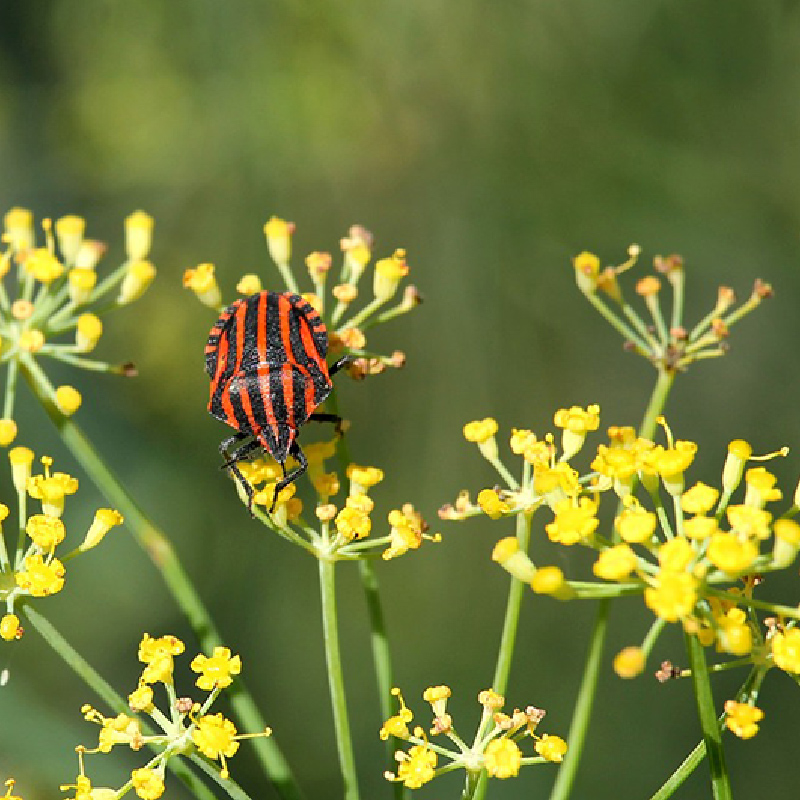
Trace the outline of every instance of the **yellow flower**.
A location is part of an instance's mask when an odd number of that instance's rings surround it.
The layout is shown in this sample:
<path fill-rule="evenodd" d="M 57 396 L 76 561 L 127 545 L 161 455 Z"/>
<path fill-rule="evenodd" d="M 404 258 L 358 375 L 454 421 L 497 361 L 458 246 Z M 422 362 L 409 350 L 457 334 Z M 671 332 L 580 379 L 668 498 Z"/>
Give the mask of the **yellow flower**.
<path fill-rule="evenodd" d="M 562 570 L 556 566 L 545 566 L 537 569 L 535 574 L 529 584 L 535 593 L 549 595 L 559 599 L 565 599 L 572 594 L 572 592 L 565 580 Z"/>
<path fill-rule="evenodd" d="M 763 467 L 755 467 L 746 471 L 745 478 L 747 487 L 744 504 L 748 506 L 762 507 L 765 503 L 781 499 L 783 493 L 775 485 L 777 481 L 776 476 L 769 472 Z"/>
<path fill-rule="evenodd" d="M 45 284 L 50 284 L 62 274 L 64 270 L 63 264 L 46 248 L 40 248 L 30 252 L 25 259 L 24 266 L 25 270 L 29 273 L 37 280 Z"/>
<path fill-rule="evenodd" d="M 10 641 L 21 638 L 23 631 L 18 616 L 12 613 L 6 613 L 0 620 L 0 638 L 6 641 Z"/>
<path fill-rule="evenodd" d="M 569 409 L 561 408 L 554 414 L 554 424 L 558 427 L 563 429 L 562 442 L 563 459 L 568 460 L 580 450 L 588 432 L 596 430 L 599 426 L 599 405 L 593 404 L 584 409 L 575 405 Z"/>
<path fill-rule="evenodd" d="M 0 800 L 23 800 L 19 796 L 11 795 L 11 791 L 13 790 L 15 783 L 14 779 L 9 779 L 4 782 L 7 788 L 6 793 Z"/>
<path fill-rule="evenodd" d="M 68 287 L 70 299 L 73 304 L 78 305 L 85 303 L 89 300 L 92 291 L 96 285 L 97 275 L 93 270 L 81 268 L 72 268 L 68 275 Z"/>
<path fill-rule="evenodd" d="M 659 617 L 669 622 L 675 622 L 679 619 L 687 617 L 692 613 L 697 597 L 697 581 L 690 573 L 662 571 L 656 579 L 655 585 L 646 589 L 644 595 L 646 605 Z"/>
<path fill-rule="evenodd" d="M 278 265 L 287 266 L 291 255 L 291 238 L 296 226 L 292 223 L 274 216 L 264 225 L 264 232 L 267 239 L 268 247 L 271 256 Z"/>
<path fill-rule="evenodd" d="M 133 692 L 128 695 L 128 703 L 132 711 L 139 712 L 143 711 L 148 712 L 153 708 L 153 692 L 152 687 L 146 684 L 142 683 Z"/>
<path fill-rule="evenodd" d="M 78 480 L 65 473 L 57 472 L 51 475 L 49 468 L 52 463 L 52 459 L 44 456 L 42 460 L 45 466 L 45 475 L 39 475 L 28 478 L 27 483 L 27 492 L 32 498 L 41 500 L 43 513 L 53 516 L 60 516 L 63 511 L 65 496 L 73 494 L 78 490 Z"/>
<path fill-rule="evenodd" d="M 775 521 L 773 526 L 774 538 L 774 546 L 772 560 L 773 566 L 777 568 L 784 568 L 789 566 L 794 560 L 800 548 L 800 525 L 792 519 L 783 518 Z"/>
<path fill-rule="evenodd" d="M 227 778 L 228 772 L 225 759 L 233 756 L 239 748 L 239 743 L 236 739 L 237 732 L 234 724 L 220 713 L 213 715 L 206 715 L 197 719 L 191 737 L 200 752 L 208 758 L 214 760 L 219 759 L 222 766 L 221 773 L 222 777 Z"/>
<path fill-rule="evenodd" d="M 143 744 L 141 731 L 137 720 L 125 714 L 120 713 L 116 717 L 106 718 L 99 715 L 99 720 L 102 726 L 99 735 L 98 749 L 104 753 L 108 753 L 117 744 L 129 745 L 133 749 L 139 749 Z M 87 718 L 89 718 L 88 714 L 93 712 L 87 712 Z"/>
<path fill-rule="evenodd" d="M 515 536 L 502 538 L 494 547 L 492 553 L 492 560 L 498 563 L 513 576 L 524 583 L 529 583 L 535 577 L 536 567 L 524 551 L 520 550 L 518 541 Z"/>
<path fill-rule="evenodd" d="M 45 344 L 45 338 L 43 332 L 37 329 L 31 329 L 21 332 L 18 339 L 18 346 L 24 351 L 31 353 L 38 353 Z"/>
<path fill-rule="evenodd" d="M 132 771 L 131 776 L 132 785 L 138 797 L 142 800 L 158 800 L 164 792 L 164 783 L 162 775 L 154 770 L 146 767 L 138 769 Z"/>
<path fill-rule="evenodd" d="M 629 576 L 631 572 L 635 569 L 637 560 L 634 551 L 626 544 L 620 544 L 606 549 L 601 552 L 593 566 L 593 573 L 604 580 L 621 580 Z"/>
<path fill-rule="evenodd" d="M 236 285 L 236 290 L 240 295 L 249 296 L 258 293 L 262 290 L 262 285 L 259 276 L 255 274 L 245 274 Z"/>
<path fill-rule="evenodd" d="M 41 554 L 34 554 L 25 558 L 23 570 L 19 571 L 15 576 L 17 586 L 26 591 L 33 597 L 43 597 L 57 593 L 63 588 L 64 582 L 65 569 L 63 565 L 58 559 L 54 558 L 46 562 Z"/>
<path fill-rule="evenodd" d="M 407 725 L 413 718 L 413 714 L 407 707 L 401 692 L 398 688 L 392 688 L 391 693 L 399 699 L 401 707 L 397 714 L 389 718 L 380 729 L 379 734 L 381 740 L 385 741 L 390 737 L 394 737 L 402 739 L 407 739 L 410 734 Z"/>
<path fill-rule="evenodd" d="M 756 707 L 745 703 L 739 703 L 732 700 L 727 700 L 724 707 L 726 714 L 725 725 L 738 737 L 744 739 L 752 738 L 758 731 L 758 723 L 763 719 L 764 715 L 763 711 Z"/>
<path fill-rule="evenodd" d="M 701 482 L 698 482 L 681 496 L 681 508 L 686 513 L 698 515 L 705 515 L 712 509 L 718 498 L 719 494 L 718 490 Z"/>
<path fill-rule="evenodd" d="M 684 534 L 687 538 L 698 541 L 706 539 L 720 530 L 715 518 L 699 515 L 684 521 Z"/>
<path fill-rule="evenodd" d="M 129 261 L 140 261 L 147 258 L 151 246 L 154 221 L 150 215 L 143 211 L 135 211 L 125 219 L 125 244 L 126 254 Z"/>
<path fill-rule="evenodd" d="M 728 454 L 723 468 L 722 481 L 723 490 L 728 494 L 733 492 L 740 483 L 744 470 L 745 464 L 752 454 L 752 446 L 747 442 L 743 440 L 734 440 L 728 444 Z"/>
<path fill-rule="evenodd" d="M 648 471 L 657 473 L 661 478 L 667 491 L 675 497 L 683 493 L 683 474 L 693 461 L 697 450 L 696 443 L 689 441 L 676 441 L 672 447 L 666 448 L 659 446 L 655 447 L 648 455 L 645 462 Z"/>
<path fill-rule="evenodd" d="M 352 505 L 348 505 L 340 511 L 335 518 L 335 522 L 338 533 L 349 542 L 350 541 L 362 539 L 368 536 L 371 530 L 371 521 L 367 513 Z M 355 497 L 366 497 L 363 495 L 358 495 Z"/>
<path fill-rule="evenodd" d="M 411 504 L 404 504 L 401 510 L 391 510 L 388 516 L 388 521 L 391 527 L 390 534 L 390 546 L 382 554 L 382 559 L 387 560 L 402 555 L 410 549 L 416 549 L 421 546 L 427 526 L 422 517 Z"/>
<path fill-rule="evenodd" d="M 578 255 L 573 258 L 573 263 L 577 285 L 584 294 L 590 294 L 595 291 L 600 273 L 601 262 L 597 256 L 587 251 L 583 251 Z"/>
<path fill-rule="evenodd" d="M 367 490 L 383 480 L 384 474 L 382 470 L 376 467 L 368 466 L 364 467 L 352 464 L 347 467 L 346 474 L 351 483 L 350 490 L 350 495 L 366 494 Z"/>
<path fill-rule="evenodd" d="M 552 467 L 541 461 L 534 461 L 533 466 L 534 477 L 533 482 L 534 490 L 536 494 L 545 496 L 546 500 L 551 507 L 555 506 L 566 497 L 571 498 L 575 497 L 580 491 L 579 474 L 566 462 L 561 462 Z M 525 456 L 527 461 L 530 449 Z"/>
<path fill-rule="evenodd" d="M 33 214 L 30 210 L 17 207 L 13 207 L 4 216 L 4 222 L 5 236 L 15 252 L 25 251 L 33 247 L 34 239 Z"/>
<path fill-rule="evenodd" d="M 758 556 L 758 549 L 755 543 L 748 539 L 744 541 L 733 533 L 720 531 L 712 534 L 706 557 L 719 569 L 731 575 L 735 575 L 746 571 Z"/>
<path fill-rule="evenodd" d="M 103 331 L 103 326 L 101 320 L 95 315 L 91 313 L 84 313 L 78 318 L 76 328 L 76 347 L 82 352 L 89 352 L 95 347 Z"/>
<path fill-rule="evenodd" d="M 202 654 L 197 655 L 190 664 L 192 670 L 203 674 L 196 680 L 196 685 L 203 690 L 211 691 L 215 688 L 227 688 L 233 681 L 232 676 L 238 675 L 241 670 L 241 659 L 239 655 L 231 656 L 231 652 L 227 647 L 217 646 L 214 650 L 213 656 L 209 658 Z"/>
<path fill-rule="evenodd" d="M 615 520 L 615 527 L 624 541 L 632 544 L 650 542 L 656 529 L 657 519 L 654 513 L 647 511 L 637 503 L 624 509 Z"/>
<path fill-rule="evenodd" d="M 63 522 L 57 517 L 46 515 L 33 515 L 27 519 L 26 531 L 29 536 L 42 550 L 51 551 L 60 543 L 65 539 L 66 531 Z"/>
<path fill-rule="evenodd" d="M 34 454 L 30 449 L 26 447 L 18 446 L 11 449 L 8 454 L 10 464 L 12 471 L 12 478 L 16 491 L 20 493 L 25 491 L 31 474 L 31 470 Z"/>
<path fill-rule="evenodd" d="M 556 503 L 554 521 L 546 526 L 546 531 L 551 541 L 567 545 L 572 545 L 590 537 L 598 526 L 599 521 L 596 517 L 597 503 L 588 497 L 581 497 L 577 503 L 567 498 Z"/>
<path fill-rule="evenodd" d="M 770 640 L 770 644 L 774 661 L 779 668 L 791 674 L 800 674 L 800 628 L 793 627 L 782 631 L 776 632 Z"/>
<path fill-rule="evenodd" d="M 751 627 L 747 624 L 746 612 L 739 608 L 732 608 L 723 616 L 716 619 L 717 627 L 717 639 L 719 647 L 722 651 L 738 656 L 748 655 L 752 650 L 753 642 Z"/>
<path fill-rule="evenodd" d="M 70 416 L 76 412 L 81 405 L 82 399 L 80 392 L 72 386 L 64 385 L 57 388 L 55 394 L 55 404 L 64 416 Z"/>
<path fill-rule="evenodd" d="M 407 753 L 399 752 L 395 755 L 399 763 L 396 778 L 387 773 L 387 778 L 394 779 L 401 782 L 409 789 L 417 789 L 435 777 L 435 769 L 438 755 L 427 746 L 423 745 L 414 745 Z"/>
<path fill-rule="evenodd" d="M 731 528 L 741 536 L 763 540 L 770 536 L 770 523 L 772 519 L 771 513 L 763 509 L 747 505 L 732 505 L 727 508 L 726 515 Z"/>
<path fill-rule="evenodd" d="M 61 253 L 67 263 L 73 263 L 76 258 L 81 246 L 85 229 L 85 220 L 78 216 L 72 215 L 68 215 L 58 219 L 55 224 L 55 231 Z"/>
<path fill-rule="evenodd" d="M 613 666 L 614 670 L 619 677 L 626 679 L 631 679 L 638 676 L 644 669 L 646 662 L 646 657 L 644 651 L 639 647 L 633 646 L 629 646 L 620 651 L 615 657 L 613 661 Z"/>
<path fill-rule="evenodd" d="M 488 417 L 482 420 L 472 421 L 463 426 L 463 433 L 467 441 L 478 444 L 481 453 L 487 460 L 492 461 L 498 459 L 498 449 L 495 435 L 498 429 L 498 425 L 495 419 Z"/>
<path fill-rule="evenodd" d="M 215 309 L 221 305 L 221 293 L 216 280 L 214 264 L 209 263 L 201 263 L 196 268 L 185 270 L 183 277 L 183 286 L 192 290 L 203 304 Z"/>
<path fill-rule="evenodd" d="M 396 292 L 400 282 L 408 273 L 409 269 L 405 260 L 406 250 L 398 248 L 391 257 L 385 258 L 378 261 L 375 266 L 373 290 L 376 299 L 382 302 L 388 301 Z"/>
<path fill-rule="evenodd" d="M 330 253 L 324 252 L 319 252 L 315 251 L 308 255 L 305 260 L 308 271 L 313 280 L 318 281 L 322 280 L 330 269 L 332 264 L 332 257 Z"/>
<path fill-rule="evenodd" d="M 511 511 L 511 505 L 507 502 L 501 499 L 496 490 L 492 489 L 484 489 L 477 495 L 477 503 L 485 514 L 491 519 L 495 520 Z"/>
<path fill-rule="evenodd" d="M 83 551 L 87 550 L 99 544 L 105 535 L 111 528 L 122 524 L 124 520 L 122 516 L 118 511 L 111 509 L 98 509 L 92 523 L 79 549 Z"/>
<path fill-rule="evenodd" d="M 504 737 L 492 740 L 486 747 L 484 753 L 484 765 L 489 776 L 501 779 L 505 779 L 517 776 L 521 763 L 521 752 L 514 740 Z"/>
<path fill-rule="evenodd" d="M 161 682 L 165 683 L 172 683 L 173 663 L 173 657 L 184 652 L 185 646 L 176 636 L 168 635 L 158 638 L 154 638 L 145 633 L 139 646 L 138 659 L 147 665 L 142 673 L 141 681 L 145 683 Z"/>
<path fill-rule="evenodd" d="M 561 737 L 545 734 L 543 734 L 541 738 L 536 741 L 534 746 L 537 753 L 548 761 L 560 763 L 567 751 L 567 744 Z"/>
<path fill-rule="evenodd" d="M 139 299 L 144 293 L 155 278 L 156 270 L 151 262 L 144 260 L 136 260 L 129 263 L 124 277 L 121 284 L 119 293 L 116 301 L 118 305 L 125 305 Z"/>
<path fill-rule="evenodd" d="M 687 539 L 680 536 L 666 542 L 659 547 L 658 554 L 659 563 L 662 570 L 674 572 L 681 572 L 687 569 L 691 562 L 693 561 L 696 554 L 694 549 Z"/>
<path fill-rule="evenodd" d="M 16 437 L 17 433 L 17 426 L 13 419 L 8 418 L 0 419 L 0 446 L 5 447 L 12 443 Z"/>

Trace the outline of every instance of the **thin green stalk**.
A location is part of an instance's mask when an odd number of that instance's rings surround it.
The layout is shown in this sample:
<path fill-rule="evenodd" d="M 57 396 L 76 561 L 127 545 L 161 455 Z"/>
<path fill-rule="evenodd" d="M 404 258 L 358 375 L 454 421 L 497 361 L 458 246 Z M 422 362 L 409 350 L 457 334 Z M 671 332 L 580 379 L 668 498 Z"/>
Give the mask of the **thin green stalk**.
<path fill-rule="evenodd" d="M 696 636 L 686 634 L 685 639 L 691 667 L 699 717 L 710 765 L 712 786 L 714 800 L 733 800 L 721 737 L 721 732 L 717 717 L 704 650 Z"/>
<path fill-rule="evenodd" d="M 337 749 L 344 786 L 344 800 L 358 800 L 359 794 L 356 769 L 348 717 L 338 634 L 335 589 L 335 563 L 321 556 L 318 560 L 322 610 L 323 630 L 329 688 L 334 721 Z"/>
<path fill-rule="evenodd" d="M 593 704 L 598 682 L 601 662 L 607 629 L 610 600 L 605 599 L 598 602 L 598 613 L 590 642 L 588 656 L 568 735 L 569 748 L 559 769 L 557 777 L 550 795 L 550 800 L 565 800 L 570 794 L 582 753 L 590 721 Z"/>
<path fill-rule="evenodd" d="M 657 418 L 661 415 L 666 404 L 666 400 L 675 378 L 675 372 L 659 368 L 657 380 L 643 419 L 638 431 L 638 435 L 643 438 L 653 440 L 657 426 Z"/>
<path fill-rule="evenodd" d="M 205 606 L 182 566 L 169 540 L 144 514 L 119 481 L 108 468 L 78 426 L 58 410 L 53 401 L 53 388 L 33 358 L 26 354 L 21 360 L 22 373 L 58 431 L 65 445 L 110 504 L 124 516 L 126 526 L 156 567 L 176 603 L 189 622 L 204 652 L 209 653 L 223 642 Z M 257 755 L 266 774 L 283 800 L 299 800 L 302 796 L 286 760 L 273 739 L 264 737 L 254 741 Z M 230 699 L 234 712 L 243 728 L 252 731 L 264 730 L 267 724 L 241 680 L 237 680 L 231 688 Z"/>
<path fill-rule="evenodd" d="M 666 800 L 672 796 L 691 774 L 706 756 L 706 745 L 705 741 L 700 741 L 669 778 L 651 798 L 651 800 Z"/>
<path fill-rule="evenodd" d="M 130 713 L 130 708 L 123 698 L 119 695 L 69 643 L 52 624 L 28 603 L 22 609 L 22 613 L 42 638 L 64 661 L 110 708 L 118 713 Z M 197 800 L 214 800 L 214 794 L 179 759 L 171 759 L 166 766 L 193 792 Z M 238 798 L 232 794 L 235 800 L 250 800 L 243 792 Z M 148 733 L 147 727 L 143 724 L 142 731 Z"/>

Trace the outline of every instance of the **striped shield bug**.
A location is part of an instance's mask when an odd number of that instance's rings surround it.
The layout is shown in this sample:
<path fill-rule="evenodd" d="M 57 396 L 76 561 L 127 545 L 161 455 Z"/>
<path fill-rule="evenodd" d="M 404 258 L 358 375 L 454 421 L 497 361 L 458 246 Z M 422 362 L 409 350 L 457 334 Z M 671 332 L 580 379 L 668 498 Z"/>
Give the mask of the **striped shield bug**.
<path fill-rule="evenodd" d="M 297 294 L 263 291 L 246 298 L 239 299 L 225 309 L 210 331 L 205 350 L 206 370 L 211 380 L 208 408 L 210 414 L 238 431 L 220 444 L 220 451 L 225 460 L 223 468 L 229 468 L 249 494 L 248 508 L 252 508 L 254 491 L 237 466 L 238 462 L 261 450 L 270 454 L 283 467 L 283 478 L 276 484 L 270 514 L 274 509 L 278 493 L 306 470 L 308 462 L 297 440 L 299 427 L 309 419 L 342 424 L 339 416 L 314 411 L 332 390 L 331 376 L 348 361 L 345 357 L 329 367 L 326 361 L 328 341 L 326 326 L 311 305 Z M 287 474 L 285 463 L 291 454 L 299 465 Z"/>

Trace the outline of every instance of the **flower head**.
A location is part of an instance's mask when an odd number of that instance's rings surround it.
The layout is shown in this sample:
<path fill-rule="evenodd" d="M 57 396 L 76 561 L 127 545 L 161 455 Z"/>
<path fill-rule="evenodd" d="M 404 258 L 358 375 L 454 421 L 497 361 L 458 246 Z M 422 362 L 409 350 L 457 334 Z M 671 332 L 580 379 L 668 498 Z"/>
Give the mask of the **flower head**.
<path fill-rule="evenodd" d="M 233 682 L 233 676 L 240 674 L 241 668 L 241 660 L 238 655 L 232 656 L 228 647 L 216 646 L 212 657 L 207 657 L 201 654 L 197 655 L 190 664 L 192 670 L 201 674 L 196 683 L 199 688 L 206 690 L 217 688 L 226 688 Z"/>

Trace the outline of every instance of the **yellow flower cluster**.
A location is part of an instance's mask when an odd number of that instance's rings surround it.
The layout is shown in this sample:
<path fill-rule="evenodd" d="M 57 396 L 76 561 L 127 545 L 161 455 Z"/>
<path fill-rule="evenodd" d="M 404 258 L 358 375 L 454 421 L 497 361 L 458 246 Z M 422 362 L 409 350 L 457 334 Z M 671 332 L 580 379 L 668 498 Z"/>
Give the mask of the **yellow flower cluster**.
<path fill-rule="evenodd" d="M 229 687 L 241 670 L 241 658 L 224 647 L 216 647 L 211 657 L 199 653 L 191 662 L 191 669 L 199 674 L 195 686 L 210 693 L 203 703 L 177 697 L 173 680 L 174 658 L 184 653 L 185 647 L 182 641 L 171 635 L 156 637 L 145 634 L 139 645 L 138 658 L 145 665 L 136 690 L 128 696 L 129 705 L 133 714 L 146 713 L 161 732 L 157 734 L 148 734 L 146 724 L 138 717 L 123 713 L 108 718 L 89 705 L 82 707 L 83 718 L 100 726 L 98 745 L 93 749 L 78 747 L 80 772 L 75 784 L 61 787 L 63 791 L 75 789 L 75 800 L 92 797 L 113 796 L 120 791 L 101 787 L 92 787 L 91 780 L 85 773 L 83 756 L 87 754 L 108 753 L 117 745 L 126 745 L 136 752 L 147 744 L 158 751 L 146 766 L 132 770 L 129 784 L 141 800 L 157 800 L 165 791 L 164 777 L 167 763 L 175 755 L 189 753 L 194 748 L 211 760 L 220 761 L 220 775 L 226 779 L 229 774 L 226 760 L 236 754 L 241 739 L 251 736 L 270 736 L 271 730 L 249 735 L 238 734 L 234 724 L 220 713 L 210 714 L 209 709 L 221 690 Z M 169 706 L 165 712 L 153 703 L 153 684 L 163 684 Z"/>
<path fill-rule="evenodd" d="M 453 743 L 454 749 L 432 744 L 422 726 L 408 727 L 414 716 L 408 708 L 399 689 L 393 689 L 392 694 L 398 698 L 400 705 L 398 713 L 386 720 L 379 732 L 380 739 L 398 738 L 413 745 L 406 751 L 398 750 L 395 756 L 398 763 L 396 772 L 385 772 L 385 778 L 390 781 L 403 783 L 406 788 L 418 789 L 439 775 L 460 767 L 475 775 L 484 772 L 491 778 L 505 779 L 517 776 L 521 767 L 544 762 L 561 762 L 567 750 L 566 742 L 558 736 L 535 733 L 545 714 L 544 710 L 529 705 L 525 710 L 516 709 L 510 714 L 503 713 L 504 698 L 491 689 L 479 692 L 478 701 L 482 708 L 482 714 L 473 743 L 470 747 L 457 732 L 446 706 L 452 690 L 446 685 L 428 687 L 423 693 L 423 698 L 431 707 L 434 716 L 428 734 L 433 737 L 443 735 Z M 524 757 L 519 742 L 525 737 L 532 737 L 535 756 Z M 437 771 L 439 756 L 447 758 L 448 762 Z"/>
<path fill-rule="evenodd" d="M 748 462 L 786 454 L 787 448 L 765 457 L 754 457 L 751 445 L 739 439 L 730 444 L 718 488 L 699 481 L 686 487 L 685 475 L 699 450 L 696 442 L 675 440 L 664 419 L 658 419 L 666 434 L 666 444 L 639 437 L 632 427 L 610 427 L 606 444 L 600 444 L 589 458 L 591 471 L 582 475 L 570 463 L 584 446 L 587 435 L 599 427 L 599 407 L 558 409 L 553 423 L 562 429 L 562 448 L 555 447 L 552 433 L 540 438 L 530 431 L 514 429 L 510 438 L 511 452 L 524 458 L 519 481 L 501 461 L 496 436 L 499 427 L 491 417 L 466 424 L 464 438 L 477 444 L 506 484 L 480 491 L 474 504 L 466 493 L 439 511 L 442 518 L 456 520 L 480 514 L 494 520 L 513 515 L 531 519 L 536 510 L 547 506 L 554 517 L 543 526 L 549 541 L 566 546 L 582 545 L 597 552 L 592 568 L 595 578 L 618 585 L 619 594 L 641 593 L 645 603 L 661 622 L 680 623 L 706 646 L 714 644 L 725 655 L 756 658 L 768 646 L 776 665 L 793 674 L 800 674 L 800 629 L 779 622 L 766 639 L 747 612 L 756 582 L 751 576 L 792 565 L 800 548 L 800 524 L 785 515 L 777 518 L 766 506 L 783 498 L 775 476 L 762 465 L 748 467 Z M 574 597 L 609 596 L 608 588 L 598 583 L 566 581 L 560 567 L 536 565 L 520 547 L 517 537 L 505 537 L 494 548 L 493 559 L 517 579 L 530 585 L 535 592 L 566 600 Z M 634 677 L 642 672 L 652 641 L 645 647 L 628 647 L 617 656 L 614 669 L 623 677 Z M 610 534 L 600 530 L 601 499 L 610 494 L 617 508 Z M 732 498 L 744 483 L 744 495 L 739 503 Z M 743 579 L 744 590 L 730 585 Z"/>
<path fill-rule="evenodd" d="M 82 401 L 81 393 L 72 385 L 52 386 L 38 364 L 38 358 L 47 357 L 81 368 L 130 375 L 136 373 L 131 364 L 113 365 L 85 357 L 96 346 L 102 334 L 103 326 L 100 316 L 112 308 L 127 305 L 141 297 L 155 276 L 155 269 L 148 258 L 152 240 L 153 219 L 143 211 L 134 212 L 125 221 L 125 262 L 101 280 L 96 269 L 106 249 L 103 243 L 85 237 L 85 220 L 73 215 L 61 217 L 53 224 L 48 218 L 42 222 L 46 246 L 37 247 L 32 211 L 15 207 L 5 214 L 0 257 L 0 279 L 15 268 L 18 297 L 11 298 L 0 280 L 0 347 L 7 370 L 6 388 L 0 423 L 0 446 L 8 446 L 16 438 L 17 428 L 13 415 L 17 374 L 21 369 L 34 381 L 61 415 L 70 416 L 78 410 Z M 72 338 L 64 342 L 65 334 Z"/>
<path fill-rule="evenodd" d="M 78 487 L 78 480 L 65 473 L 51 471 L 52 461 L 51 457 L 41 457 L 44 473 L 32 475 L 34 454 L 30 449 L 18 446 L 9 451 L 12 479 L 18 495 L 18 505 L 23 525 L 22 540 L 17 542 L 15 558 L 11 560 L 2 523 L 9 515 L 8 507 L 0 503 L 0 576 L 8 576 L 7 580 L 0 581 L 0 601 L 7 611 L 0 619 L 0 638 L 9 642 L 19 638 L 24 634 L 19 618 L 14 612 L 15 603 L 25 597 L 42 598 L 58 593 L 64 587 L 66 571 L 64 561 L 97 545 L 111 528 L 123 523 L 122 515 L 111 509 L 98 509 L 81 545 L 61 559 L 55 556 L 56 547 L 66 538 L 66 528 L 62 520 L 66 496 L 74 494 Z M 27 514 L 29 498 L 40 502 L 41 513 Z"/>

